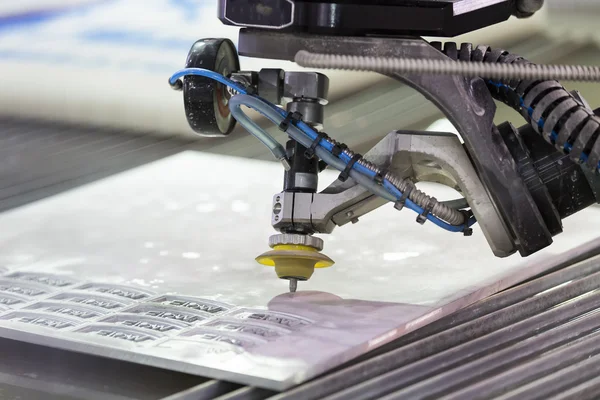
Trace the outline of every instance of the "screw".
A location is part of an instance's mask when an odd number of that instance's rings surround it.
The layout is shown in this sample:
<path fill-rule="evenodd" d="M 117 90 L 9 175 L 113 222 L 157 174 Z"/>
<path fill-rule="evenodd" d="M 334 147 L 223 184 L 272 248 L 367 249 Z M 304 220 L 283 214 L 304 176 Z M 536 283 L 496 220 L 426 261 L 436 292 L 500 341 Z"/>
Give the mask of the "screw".
<path fill-rule="evenodd" d="M 348 218 L 352 218 L 354 216 L 354 212 L 352 211 L 348 211 L 346 214 L 346 215 Z"/>

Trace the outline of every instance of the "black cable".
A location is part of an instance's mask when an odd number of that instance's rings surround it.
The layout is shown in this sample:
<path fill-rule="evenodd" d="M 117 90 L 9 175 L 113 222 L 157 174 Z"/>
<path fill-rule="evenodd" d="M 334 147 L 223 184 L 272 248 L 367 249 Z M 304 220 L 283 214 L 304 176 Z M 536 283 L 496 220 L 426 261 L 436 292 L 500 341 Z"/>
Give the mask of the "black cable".
<path fill-rule="evenodd" d="M 585 164 L 591 171 L 600 172 L 600 118 L 584 104 L 577 99 L 556 81 L 546 81 L 519 79 L 505 80 L 496 81 L 487 81 L 488 88 L 495 99 L 504 103 L 521 113 L 534 130 L 560 151 L 566 153 L 576 163 Z M 456 61 L 516 64 L 532 64 L 525 59 L 501 49 L 494 49 L 487 46 L 479 46 L 475 48 L 470 43 L 462 44 L 459 51 L 453 51 L 457 47 L 456 43 L 447 43 L 444 48 L 440 42 L 434 42 L 432 45 Z"/>

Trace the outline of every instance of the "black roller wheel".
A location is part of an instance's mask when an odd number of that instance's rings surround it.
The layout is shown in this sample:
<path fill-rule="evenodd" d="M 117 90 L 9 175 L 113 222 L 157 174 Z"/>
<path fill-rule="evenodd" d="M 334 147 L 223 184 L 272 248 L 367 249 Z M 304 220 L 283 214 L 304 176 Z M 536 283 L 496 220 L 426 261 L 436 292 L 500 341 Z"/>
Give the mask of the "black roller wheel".
<path fill-rule="evenodd" d="M 183 89 L 185 110 L 187 119 L 190 126 L 195 132 L 202 136 L 217 137 L 227 136 L 234 129 L 236 122 L 229 110 L 229 104 L 230 95 L 226 86 L 208 78 L 188 75 L 184 79 Z M 234 44 L 229 39 L 203 39 L 196 42 L 189 52 L 185 68 L 201 68 L 211 70 L 225 76 L 240 70 L 239 58 Z"/>

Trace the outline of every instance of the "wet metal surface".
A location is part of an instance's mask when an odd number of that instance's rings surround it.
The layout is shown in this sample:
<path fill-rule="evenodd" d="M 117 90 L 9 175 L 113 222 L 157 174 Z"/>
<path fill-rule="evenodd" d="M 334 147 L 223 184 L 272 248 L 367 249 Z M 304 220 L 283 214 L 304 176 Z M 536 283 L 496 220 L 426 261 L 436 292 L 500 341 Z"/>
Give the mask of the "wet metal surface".
<path fill-rule="evenodd" d="M 494 258 L 480 233 L 471 238 L 439 232 L 434 226 L 419 226 L 410 212 L 396 212 L 391 205 L 363 218 L 359 224 L 341 228 L 330 237 L 325 237 L 325 252 L 338 262 L 333 268 L 317 271 L 309 282 L 300 282 L 298 293 L 288 293 L 287 282 L 278 280 L 273 270 L 255 264 L 254 257 L 265 250 L 270 228 L 271 195 L 281 190 L 282 170 L 277 164 L 187 152 L 1 215 L 0 264 L 7 271 L 0 279 L 0 336 L 279 390 L 295 385 L 491 294 L 552 267 L 555 254 L 569 250 L 597 236 L 600 210 L 593 208 L 565 221 L 565 233 L 550 250 L 525 261 L 517 257 L 504 260 Z"/>

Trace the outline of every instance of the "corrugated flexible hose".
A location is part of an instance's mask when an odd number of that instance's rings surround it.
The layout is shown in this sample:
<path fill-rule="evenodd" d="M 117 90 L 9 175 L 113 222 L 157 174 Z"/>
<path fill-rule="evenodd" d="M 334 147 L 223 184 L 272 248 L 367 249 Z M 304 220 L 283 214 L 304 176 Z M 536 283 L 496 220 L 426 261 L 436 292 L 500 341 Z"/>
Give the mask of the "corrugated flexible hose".
<path fill-rule="evenodd" d="M 440 59 L 424 59 L 364 56 L 324 54 L 299 51 L 295 58 L 296 63 L 304 67 L 377 72 L 383 74 L 391 74 L 396 73 L 413 74 L 459 75 L 469 77 L 483 77 L 491 79 L 532 79 L 547 80 L 551 79 L 576 81 L 595 82 L 600 82 L 600 67 L 592 66 L 540 65 L 530 64 L 522 65 L 500 64 L 480 64 L 462 60 L 457 61 Z"/>
<path fill-rule="evenodd" d="M 433 59 L 411 59 L 319 54 L 300 51 L 294 60 L 301 66 L 311 68 L 352 70 L 377 72 L 388 75 L 395 74 L 427 74 L 448 75 L 484 78 L 494 98 L 511 106 L 521 113 L 536 131 L 559 150 L 569 154 L 573 161 L 584 164 L 593 171 L 600 172 L 600 119 L 587 106 L 577 99 L 555 80 L 559 79 L 575 81 L 600 82 L 600 67 L 590 66 L 563 66 L 535 65 L 520 57 L 501 49 L 493 49 L 488 46 L 475 47 L 470 44 L 462 44 L 459 49 L 456 43 L 446 43 L 442 49 L 442 43 L 431 43 L 439 50 L 444 52 L 449 58 L 445 60 Z"/>

